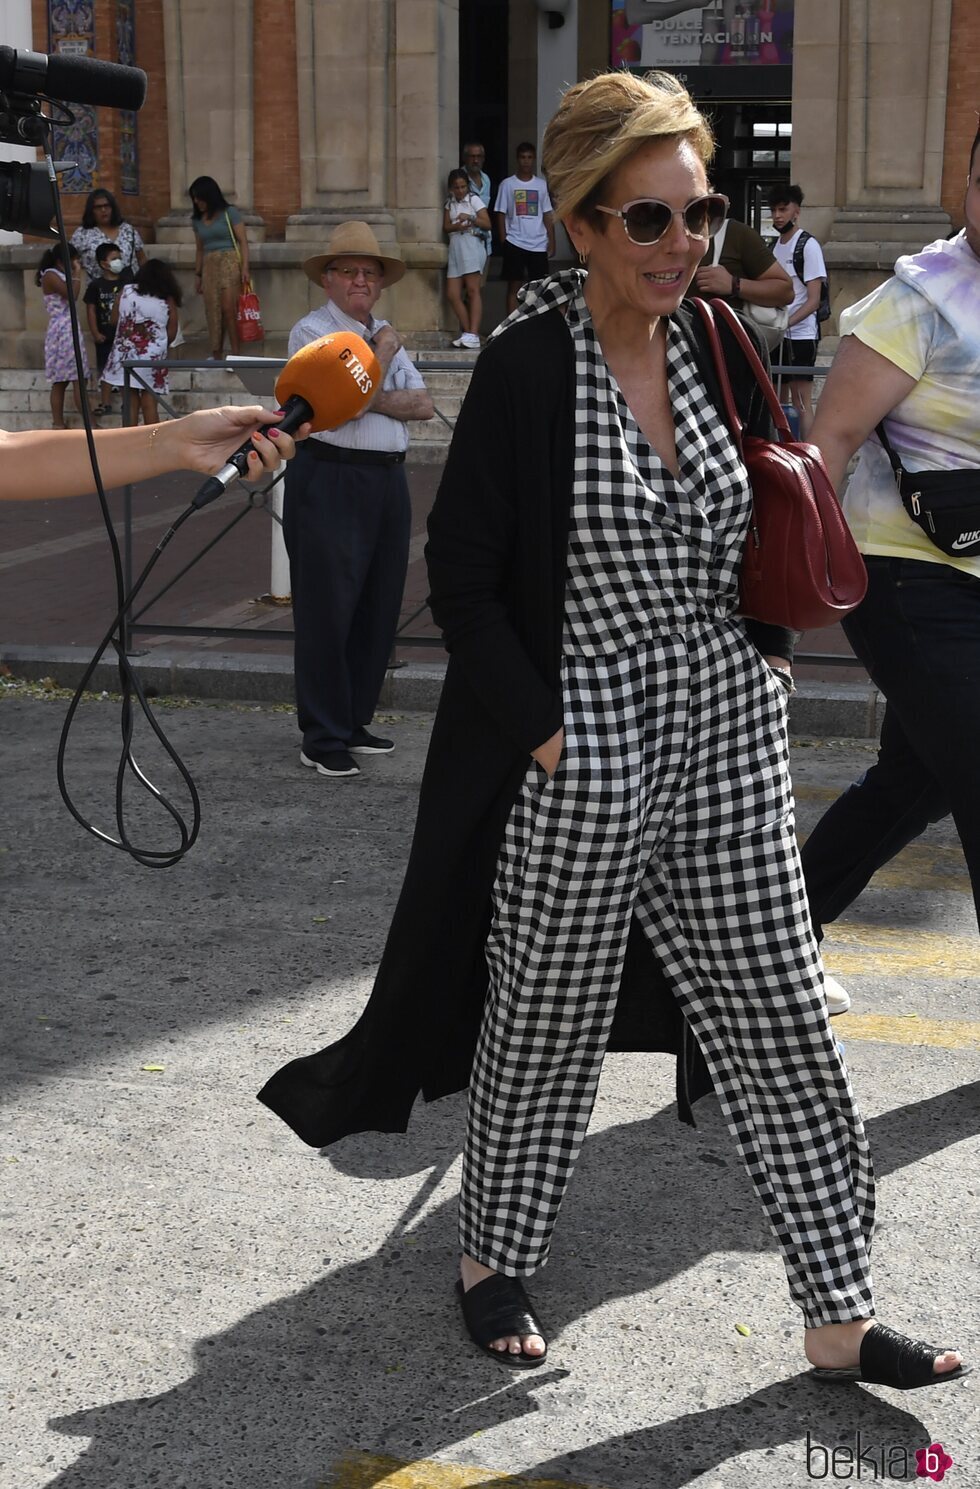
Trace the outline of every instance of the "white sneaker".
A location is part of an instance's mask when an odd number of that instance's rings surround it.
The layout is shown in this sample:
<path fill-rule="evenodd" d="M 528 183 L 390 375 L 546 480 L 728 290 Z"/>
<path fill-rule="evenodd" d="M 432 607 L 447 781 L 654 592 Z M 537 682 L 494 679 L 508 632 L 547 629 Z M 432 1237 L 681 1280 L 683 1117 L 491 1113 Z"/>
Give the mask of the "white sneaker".
<path fill-rule="evenodd" d="M 314 756 L 309 756 L 301 749 L 300 756 L 301 765 L 316 770 L 319 774 L 332 777 L 344 777 L 358 775 L 361 770 L 348 751 L 319 752 Z"/>
<path fill-rule="evenodd" d="M 451 342 L 451 346 L 455 348 L 462 349 L 467 346 L 466 337 L 467 333 L 461 333 L 458 337 Z"/>
<path fill-rule="evenodd" d="M 851 1008 L 851 998 L 847 991 L 838 980 L 824 972 L 824 987 L 829 1017 L 845 1013 Z"/>
<path fill-rule="evenodd" d="M 461 338 L 461 343 L 465 348 L 479 350 L 481 347 L 481 341 L 479 336 L 474 333 L 465 333 Z"/>

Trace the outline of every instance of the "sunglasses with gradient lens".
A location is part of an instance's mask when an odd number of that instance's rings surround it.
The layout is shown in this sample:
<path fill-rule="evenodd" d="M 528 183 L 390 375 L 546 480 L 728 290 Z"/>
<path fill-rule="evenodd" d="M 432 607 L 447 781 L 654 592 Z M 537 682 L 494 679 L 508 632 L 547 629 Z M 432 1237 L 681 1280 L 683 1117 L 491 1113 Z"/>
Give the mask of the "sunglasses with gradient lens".
<path fill-rule="evenodd" d="M 597 204 L 597 211 L 621 218 L 628 238 L 639 246 L 649 246 L 658 242 L 669 230 L 676 215 L 682 217 L 688 237 L 709 239 L 719 230 L 725 220 L 729 205 L 729 199 L 721 194 L 707 194 L 688 203 L 684 209 L 674 209 L 667 203 L 656 198 L 639 199 L 625 203 L 620 210 Z"/>

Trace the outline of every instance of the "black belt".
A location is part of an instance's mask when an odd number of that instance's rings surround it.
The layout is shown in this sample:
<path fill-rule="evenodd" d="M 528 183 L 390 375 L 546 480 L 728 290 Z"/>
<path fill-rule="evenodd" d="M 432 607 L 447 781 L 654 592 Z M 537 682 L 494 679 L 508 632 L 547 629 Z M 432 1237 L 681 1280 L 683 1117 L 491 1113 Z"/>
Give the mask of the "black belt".
<path fill-rule="evenodd" d="M 299 448 L 318 460 L 339 463 L 390 466 L 405 462 L 405 452 L 388 452 L 353 449 L 333 445 L 321 440 L 310 438 L 301 444 Z"/>

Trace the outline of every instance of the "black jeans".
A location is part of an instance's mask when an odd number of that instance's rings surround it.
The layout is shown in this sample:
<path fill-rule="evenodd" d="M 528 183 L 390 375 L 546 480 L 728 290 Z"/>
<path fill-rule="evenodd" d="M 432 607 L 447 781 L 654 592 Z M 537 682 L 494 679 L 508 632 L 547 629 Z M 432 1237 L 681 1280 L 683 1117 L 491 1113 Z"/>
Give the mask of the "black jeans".
<path fill-rule="evenodd" d="M 835 919 L 862 891 L 876 871 L 933 822 L 952 812 L 965 855 L 980 917 L 980 580 L 941 562 L 867 557 L 869 586 L 866 598 L 843 624 L 852 648 L 887 701 L 877 763 L 833 804 L 814 829 L 802 852 L 811 916 L 818 939 L 824 924 Z"/>

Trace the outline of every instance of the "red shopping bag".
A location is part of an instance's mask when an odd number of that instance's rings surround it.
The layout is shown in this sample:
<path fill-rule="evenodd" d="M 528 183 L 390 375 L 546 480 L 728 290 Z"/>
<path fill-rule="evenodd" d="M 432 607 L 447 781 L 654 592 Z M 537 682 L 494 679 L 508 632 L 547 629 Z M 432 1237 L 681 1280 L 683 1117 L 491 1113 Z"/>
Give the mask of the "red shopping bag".
<path fill-rule="evenodd" d="M 237 312 L 236 317 L 239 340 L 244 343 L 262 340 L 264 335 L 261 319 L 259 298 L 252 288 L 251 281 L 245 281 L 237 302 Z"/>

